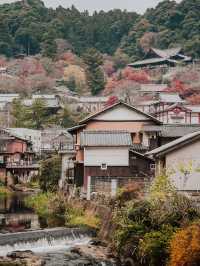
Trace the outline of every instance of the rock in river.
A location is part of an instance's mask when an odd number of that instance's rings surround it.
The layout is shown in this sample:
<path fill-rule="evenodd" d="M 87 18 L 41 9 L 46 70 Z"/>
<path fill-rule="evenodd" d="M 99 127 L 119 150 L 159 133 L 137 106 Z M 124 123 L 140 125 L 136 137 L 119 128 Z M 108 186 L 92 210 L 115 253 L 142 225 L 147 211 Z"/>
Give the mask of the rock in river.
<path fill-rule="evenodd" d="M 9 254 L 5 257 L 0 257 L 0 266 L 44 266 L 45 264 L 44 260 L 37 256 L 31 251 L 16 251 Z"/>

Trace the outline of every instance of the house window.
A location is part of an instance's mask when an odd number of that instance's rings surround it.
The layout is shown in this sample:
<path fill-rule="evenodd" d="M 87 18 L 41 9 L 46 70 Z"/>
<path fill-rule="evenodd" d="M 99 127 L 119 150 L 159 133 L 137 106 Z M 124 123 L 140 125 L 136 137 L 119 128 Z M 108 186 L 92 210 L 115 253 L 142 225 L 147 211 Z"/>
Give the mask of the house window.
<path fill-rule="evenodd" d="M 107 164 L 106 163 L 102 163 L 101 166 L 101 170 L 107 170 Z"/>
<path fill-rule="evenodd" d="M 150 170 L 153 171 L 155 170 L 155 164 L 150 164 Z"/>

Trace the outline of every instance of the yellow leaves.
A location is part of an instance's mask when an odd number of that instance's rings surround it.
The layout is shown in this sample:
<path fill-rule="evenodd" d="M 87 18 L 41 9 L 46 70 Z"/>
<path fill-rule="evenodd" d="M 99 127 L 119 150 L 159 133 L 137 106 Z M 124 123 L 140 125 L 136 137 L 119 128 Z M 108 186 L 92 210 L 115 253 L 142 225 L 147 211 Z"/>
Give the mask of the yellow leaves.
<path fill-rule="evenodd" d="M 155 199 L 156 201 L 159 200 L 163 201 L 168 197 L 169 197 L 174 194 L 175 194 L 175 189 L 170 180 L 168 175 L 164 173 L 161 174 L 155 178 L 150 188 L 150 192 L 149 194 L 150 200 L 154 201 Z"/>
<path fill-rule="evenodd" d="M 173 238 L 171 242 L 170 249 L 170 257 L 169 266 L 185 266 L 196 265 L 200 265 L 200 224 L 196 222 L 196 224 L 191 225 L 177 232 Z"/>
<path fill-rule="evenodd" d="M 79 66 L 77 65 L 68 65 L 64 70 L 64 78 L 63 76 L 64 81 L 69 82 L 70 80 L 74 80 L 78 91 L 79 91 L 86 87 L 86 77 L 85 70 Z"/>

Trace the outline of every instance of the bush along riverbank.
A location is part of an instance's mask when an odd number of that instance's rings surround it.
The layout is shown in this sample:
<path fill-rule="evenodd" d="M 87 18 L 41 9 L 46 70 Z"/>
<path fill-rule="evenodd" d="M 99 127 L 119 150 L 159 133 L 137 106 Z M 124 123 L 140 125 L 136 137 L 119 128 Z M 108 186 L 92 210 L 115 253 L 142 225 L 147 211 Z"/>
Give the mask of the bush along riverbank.
<path fill-rule="evenodd" d="M 165 174 L 156 178 L 150 189 L 148 197 L 144 199 L 140 199 L 137 189 L 133 188 L 125 191 L 119 196 L 115 210 L 113 214 L 114 233 L 114 237 L 111 243 L 113 251 L 120 261 L 125 262 L 125 265 L 152 266 L 163 266 L 200 265 L 200 213 L 194 202 L 188 198 L 176 192 Z M 129 192 L 136 198 L 123 201 L 123 195 L 127 198 Z"/>
<path fill-rule="evenodd" d="M 8 196 L 12 194 L 12 191 L 1 182 L 0 183 L 0 197 L 3 197 Z"/>
<path fill-rule="evenodd" d="M 137 185 L 130 185 L 120 190 L 116 198 L 103 203 L 99 200 L 89 202 L 77 199 L 68 199 L 61 193 L 43 193 L 30 197 L 26 200 L 26 204 L 30 207 L 32 207 L 43 221 L 44 226 L 53 227 L 61 226 L 74 227 L 85 227 L 96 231 L 99 239 L 97 246 L 105 242 L 109 256 L 114 257 L 119 261 L 119 265 L 156 266 L 165 266 L 200 265 L 200 211 L 196 206 L 195 202 L 181 194 L 177 193 L 166 175 L 156 177 L 147 194 L 144 194 L 144 187 Z M 181 261 L 185 261 L 183 265 Z"/>
<path fill-rule="evenodd" d="M 62 193 L 50 192 L 45 193 L 41 193 L 28 197 L 25 202 L 27 207 L 33 208 L 38 215 L 40 220 L 43 227 L 57 227 L 61 226 L 74 227 L 85 227 L 90 228 L 93 230 L 98 230 L 100 227 L 100 220 L 97 215 L 93 215 L 90 211 L 86 209 L 80 203 L 77 207 L 77 203 L 76 206 L 73 201 L 69 201 Z"/>

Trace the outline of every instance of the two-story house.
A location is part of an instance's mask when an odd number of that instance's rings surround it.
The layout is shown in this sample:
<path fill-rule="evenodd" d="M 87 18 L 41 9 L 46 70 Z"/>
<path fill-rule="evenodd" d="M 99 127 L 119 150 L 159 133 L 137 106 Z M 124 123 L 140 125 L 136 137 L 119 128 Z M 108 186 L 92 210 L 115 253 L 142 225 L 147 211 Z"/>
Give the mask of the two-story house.
<path fill-rule="evenodd" d="M 147 151 L 146 143 L 148 143 L 147 139 L 143 138 L 141 131 L 144 125 L 159 125 L 162 123 L 155 118 L 123 102 L 119 102 L 82 120 L 78 125 L 68 130 L 73 135 L 74 139 L 76 153 L 75 166 L 75 179 L 79 186 L 82 186 L 86 189 L 88 182 L 88 178 L 103 180 L 108 180 L 113 178 L 127 180 L 134 177 L 143 178 L 146 176 L 150 177 L 150 170 L 153 169 L 153 161 L 140 154 L 146 149 Z M 140 163 L 135 162 L 140 161 Z"/>
<path fill-rule="evenodd" d="M 30 180 L 31 176 L 37 173 L 39 166 L 34 161 L 35 155 L 33 151 L 31 142 L 16 135 L 12 134 L 8 131 L 4 129 L 0 129 L 0 180 L 6 184 L 11 185 L 20 181 L 23 182 L 27 182 Z"/>

